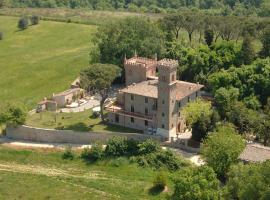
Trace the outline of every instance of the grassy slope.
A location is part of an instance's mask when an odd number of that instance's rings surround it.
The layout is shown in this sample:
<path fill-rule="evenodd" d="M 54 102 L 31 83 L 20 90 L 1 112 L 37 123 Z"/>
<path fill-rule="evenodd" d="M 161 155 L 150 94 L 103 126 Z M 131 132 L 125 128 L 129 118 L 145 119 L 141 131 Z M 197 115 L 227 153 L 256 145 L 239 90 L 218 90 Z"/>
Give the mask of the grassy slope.
<path fill-rule="evenodd" d="M 153 179 L 156 173 L 152 170 L 139 168 L 135 165 L 129 164 L 125 158 L 119 167 L 115 166 L 115 161 L 105 161 L 95 164 L 87 164 L 77 157 L 72 161 L 62 160 L 60 152 L 50 152 L 27 150 L 15 150 L 0 146 L 0 183 L 2 183 L 0 189 L 0 199 L 10 200 L 11 199 L 55 199 L 104 199 L 102 200 L 111 199 L 164 199 L 167 194 L 153 195 L 149 195 L 149 188 L 151 188 Z"/>
<path fill-rule="evenodd" d="M 14 17 L 10 17 L 0 16 L 0 30 L 4 32 L 5 36 L 4 40 L 0 41 L 0 91 L 0 101 L 11 100 L 23 101 L 28 107 L 32 107 L 45 96 L 49 96 L 53 93 L 62 91 L 68 88 L 70 83 L 77 77 L 80 69 L 88 65 L 91 34 L 92 36 L 97 27 L 93 26 L 41 21 L 39 25 L 35 26 L 30 26 L 26 31 L 17 31 L 17 24 L 18 18 Z"/>

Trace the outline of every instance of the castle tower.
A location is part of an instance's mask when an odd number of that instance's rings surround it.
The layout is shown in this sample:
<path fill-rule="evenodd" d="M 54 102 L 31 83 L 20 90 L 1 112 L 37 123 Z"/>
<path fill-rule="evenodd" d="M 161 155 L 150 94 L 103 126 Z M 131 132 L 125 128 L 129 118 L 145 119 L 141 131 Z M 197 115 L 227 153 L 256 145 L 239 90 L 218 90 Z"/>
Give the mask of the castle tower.
<path fill-rule="evenodd" d="M 140 57 L 136 56 L 138 55 L 136 53 L 135 56 L 133 58 L 127 59 L 125 58 L 124 62 L 125 74 L 126 86 L 130 85 L 134 83 L 137 83 L 148 80 L 148 77 L 155 76 L 156 74 L 156 72 L 157 60 Z"/>
<path fill-rule="evenodd" d="M 164 59 L 158 62 L 158 95 L 157 118 L 157 135 L 160 135 L 169 139 L 171 137 L 176 135 L 177 118 L 178 114 L 177 110 L 176 93 L 177 88 L 176 87 L 177 85 L 176 78 L 178 63 L 178 61 L 174 60 Z"/>

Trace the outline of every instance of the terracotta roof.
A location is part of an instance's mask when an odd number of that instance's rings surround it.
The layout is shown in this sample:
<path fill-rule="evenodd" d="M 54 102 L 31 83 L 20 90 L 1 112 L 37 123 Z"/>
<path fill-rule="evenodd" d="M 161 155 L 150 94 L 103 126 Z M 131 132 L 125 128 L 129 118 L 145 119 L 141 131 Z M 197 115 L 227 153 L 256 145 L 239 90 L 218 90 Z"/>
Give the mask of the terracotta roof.
<path fill-rule="evenodd" d="M 270 147 L 266 147 L 260 144 L 248 144 L 244 150 L 239 157 L 239 159 L 250 162 L 262 162 L 268 160 L 270 160 Z"/>
<path fill-rule="evenodd" d="M 148 97 L 157 98 L 158 96 L 158 90 L 157 88 L 158 80 L 147 80 L 149 81 L 145 81 L 135 84 L 133 84 L 121 90 L 122 92 L 127 93 L 139 95 Z M 197 84 L 181 81 L 177 81 L 177 92 L 176 99 L 179 100 L 180 100 L 188 96 L 204 87 L 203 85 Z"/>

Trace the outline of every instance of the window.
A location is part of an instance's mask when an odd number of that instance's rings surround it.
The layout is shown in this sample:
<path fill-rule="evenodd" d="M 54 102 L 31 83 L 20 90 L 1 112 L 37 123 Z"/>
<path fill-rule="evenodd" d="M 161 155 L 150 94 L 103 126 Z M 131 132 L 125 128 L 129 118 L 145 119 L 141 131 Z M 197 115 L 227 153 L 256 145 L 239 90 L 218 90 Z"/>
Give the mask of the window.
<path fill-rule="evenodd" d="M 131 108 L 131 112 L 134 112 L 134 106 L 132 104 Z"/>
<path fill-rule="evenodd" d="M 164 111 L 162 114 L 162 117 L 166 116 L 165 115 Z"/>
<path fill-rule="evenodd" d="M 131 100 L 134 100 L 134 95 L 131 95 Z"/>
<path fill-rule="evenodd" d="M 131 123 L 134 123 L 134 118 L 133 117 L 129 118 L 131 119 Z"/>
<path fill-rule="evenodd" d="M 148 126 L 148 122 L 149 121 L 145 120 L 145 126 Z"/>
<path fill-rule="evenodd" d="M 148 108 L 145 108 L 145 115 L 148 115 Z"/>
<path fill-rule="evenodd" d="M 178 106 L 180 109 L 181 105 L 181 101 L 178 102 Z"/>
<path fill-rule="evenodd" d="M 172 81 L 175 81 L 175 75 L 173 73 L 172 77 Z"/>
<path fill-rule="evenodd" d="M 165 104 L 165 102 L 166 101 L 162 100 L 162 104 Z"/>
<path fill-rule="evenodd" d="M 172 124 L 172 129 L 174 126 L 174 124 Z"/>
<path fill-rule="evenodd" d="M 145 97 L 145 103 L 148 103 L 148 99 L 149 98 Z"/>
<path fill-rule="evenodd" d="M 165 128 L 165 126 L 166 125 L 162 124 L 162 128 Z"/>
<path fill-rule="evenodd" d="M 118 123 L 119 123 L 119 115 L 117 114 L 115 114 L 115 122 Z"/>
<path fill-rule="evenodd" d="M 164 76 L 162 76 L 161 79 L 162 81 L 166 81 L 166 77 Z"/>
<path fill-rule="evenodd" d="M 198 97 L 198 92 L 196 92 L 196 97 Z"/>

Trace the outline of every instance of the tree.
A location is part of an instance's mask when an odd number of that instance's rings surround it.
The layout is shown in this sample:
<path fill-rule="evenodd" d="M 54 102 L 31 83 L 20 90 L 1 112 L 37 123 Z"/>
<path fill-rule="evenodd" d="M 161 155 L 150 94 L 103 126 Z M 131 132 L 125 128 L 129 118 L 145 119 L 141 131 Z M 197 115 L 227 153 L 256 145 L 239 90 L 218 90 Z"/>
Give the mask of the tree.
<path fill-rule="evenodd" d="M 232 166 L 228 174 L 228 180 L 225 189 L 225 195 L 226 199 L 252 200 L 256 199 L 265 200 L 269 199 L 270 189 L 269 191 L 270 179 L 270 161 L 267 161 L 263 163 L 250 164 L 244 165 L 245 164 L 240 164 Z"/>
<path fill-rule="evenodd" d="M 39 16 L 35 15 L 33 15 L 32 17 L 31 15 L 30 21 L 31 19 L 31 24 L 34 25 L 40 24 L 39 23 L 39 19 L 40 20 Z"/>
<path fill-rule="evenodd" d="M 184 169 L 177 173 L 177 174 L 174 179 L 175 186 L 174 187 L 174 192 L 171 198 L 173 200 L 206 200 L 210 199 L 213 200 L 217 200 L 221 199 L 221 191 L 219 182 L 214 172 L 210 167 L 204 166 L 202 167 L 190 168 Z"/>
<path fill-rule="evenodd" d="M 214 169 L 219 178 L 224 178 L 229 169 L 231 165 L 237 163 L 239 155 L 243 150 L 245 146 L 245 142 L 244 141 L 231 125 L 220 125 L 215 132 L 209 134 L 207 138 L 203 143 L 201 152 L 203 157 L 208 165 Z"/>
<path fill-rule="evenodd" d="M 24 30 L 28 28 L 28 18 L 27 17 L 23 17 L 19 19 L 18 23 L 18 27 L 20 30 Z"/>
<path fill-rule="evenodd" d="M 0 8 L 2 8 L 6 6 L 7 2 L 6 0 L 0 0 Z"/>
<path fill-rule="evenodd" d="M 221 87 L 216 91 L 214 96 L 215 100 L 215 103 L 219 112 L 220 116 L 224 119 L 224 118 L 228 118 L 229 114 L 232 109 L 232 105 L 238 100 L 239 94 L 239 90 L 236 88 L 232 88 L 232 87 L 228 89 Z"/>
<path fill-rule="evenodd" d="M 262 49 L 260 53 L 260 55 L 264 58 L 268 57 L 269 55 L 270 57 L 270 28 L 267 28 L 264 32 L 261 38 L 261 41 L 263 45 Z"/>
<path fill-rule="evenodd" d="M 245 36 L 244 37 L 244 38 L 241 51 L 241 55 L 242 63 L 247 65 L 252 63 L 255 57 L 255 53 L 254 49 L 252 45 L 251 38 L 251 37 L 247 35 Z"/>
<path fill-rule="evenodd" d="M 198 22 L 199 15 L 197 15 L 193 13 L 186 13 L 185 16 L 183 24 L 183 26 L 188 33 L 189 39 L 190 44 L 192 41 L 192 36 L 194 32 L 198 29 L 198 25 L 199 21 Z"/>
<path fill-rule="evenodd" d="M 176 40 L 179 38 L 179 34 L 182 27 L 183 29 L 184 17 L 182 14 L 173 14 L 171 15 L 165 16 L 160 22 L 162 26 L 165 31 L 169 31 L 172 32 Z"/>
<path fill-rule="evenodd" d="M 134 51 L 137 51 L 141 56 L 152 57 L 157 53 L 160 57 L 165 51 L 165 38 L 164 34 L 155 23 L 145 19 L 136 17 L 134 18 L 128 18 L 122 19 L 114 23 L 107 24 L 99 28 L 96 39 L 96 43 L 99 49 L 100 55 L 100 61 L 103 63 L 109 63 L 113 64 L 122 65 L 125 56 L 130 57 L 134 55 Z"/>
<path fill-rule="evenodd" d="M 3 124 L 14 126 L 21 125 L 25 122 L 27 114 L 26 108 L 24 106 L 17 103 L 18 104 L 7 103 L 9 104 L 4 104 L 0 105 L 0 125 Z"/>
<path fill-rule="evenodd" d="M 104 104 L 106 100 L 108 97 L 112 82 L 119 76 L 121 71 L 120 68 L 114 65 L 97 63 L 91 65 L 86 69 L 82 70 L 80 74 L 82 85 L 85 89 L 89 91 L 90 90 L 97 93 L 101 96 L 100 104 L 101 114 L 102 121 L 104 121 L 104 114 L 103 112 L 104 108 Z"/>
<path fill-rule="evenodd" d="M 192 139 L 200 142 L 207 134 L 208 132 L 213 130 L 215 126 L 216 120 L 217 122 L 216 115 L 216 114 L 212 108 L 211 103 L 209 102 L 204 101 L 200 99 L 196 99 L 195 101 L 191 102 L 185 106 L 181 112 L 184 117 L 186 120 L 188 125 L 192 127 Z"/>
<path fill-rule="evenodd" d="M 211 46 L 213 42 L 214 38 L 214 31 L 210 29 L 206 29 L 204 35 L 206 44 L 209 46 Z"/>

